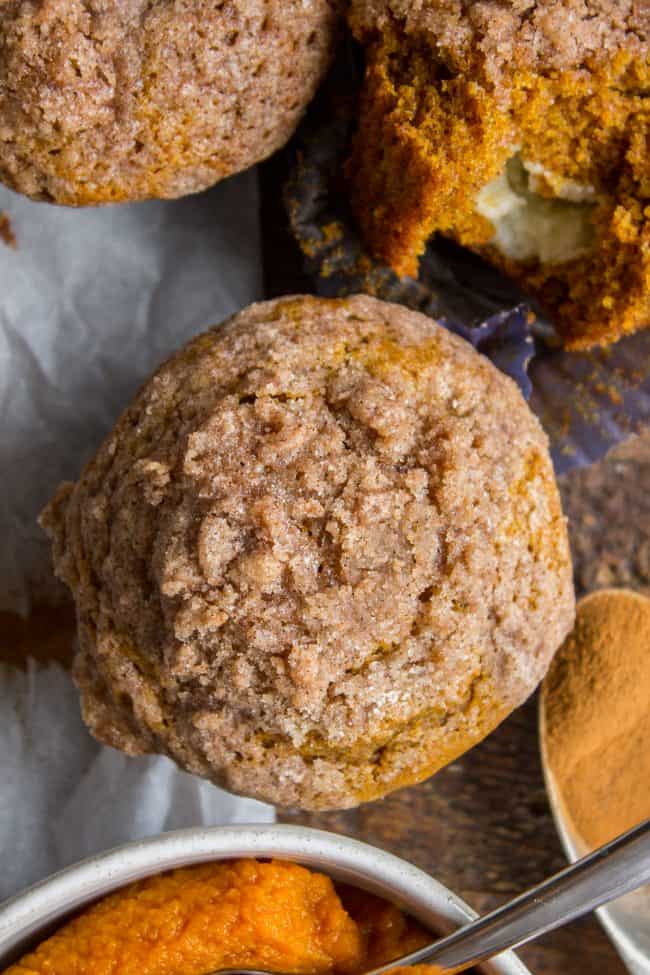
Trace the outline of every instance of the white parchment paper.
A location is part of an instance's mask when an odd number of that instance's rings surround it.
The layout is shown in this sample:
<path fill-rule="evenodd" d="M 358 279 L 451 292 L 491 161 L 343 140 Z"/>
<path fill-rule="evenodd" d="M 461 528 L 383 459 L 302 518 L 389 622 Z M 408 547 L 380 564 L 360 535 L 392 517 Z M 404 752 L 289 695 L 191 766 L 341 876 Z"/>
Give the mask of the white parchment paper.
<path fill-rule="evenodd" d="M 15 250 L 0 241 L 0 607 L 28 614 L 31 603 L 47 601 L 57 588 L 51 575 L 48 544 L 35 519 L 61 479 L 76 477 L 136 390 L 156 365 L 193 335 L 263 296 L 256 175 L 250 172 L 220 185 L 207 193 L 177 201 L 159 201 L 100 209 L 74 210 L 30 202 L 0 187 L 0 211 L 8 216 L 17 241 Z M 67 673 L 56 665 L 22 671 L 0 666 L 0 898 L 76 859 L 119 843 L 179 826 L 274 820 L 272 807 L 234 797 L 178 770 L 165 758 L 130 759 L 95 743 L 81 723 L 77 695 Z"/>

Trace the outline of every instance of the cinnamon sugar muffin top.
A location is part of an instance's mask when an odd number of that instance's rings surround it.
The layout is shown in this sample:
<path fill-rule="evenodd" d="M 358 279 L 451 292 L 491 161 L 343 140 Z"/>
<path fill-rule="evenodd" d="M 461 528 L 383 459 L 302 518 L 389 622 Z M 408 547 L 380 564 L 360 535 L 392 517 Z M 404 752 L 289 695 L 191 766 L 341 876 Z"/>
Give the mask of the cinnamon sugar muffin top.
<path fill-rule="evenodd" d="M 263 159 L 288 140 L 327 66 L 334 41 L 338 0 L 132 0 L 4 0 L 0 5 L 0 179 L 30 197 L 74 205 L 177 196 L 200 190 Z"/>
<path fill-rule="evenodd" d="M 42 518 L 53 543 L 56 571 L 71 589 L 77 604 L 80 647 L 75 668 L 87 723 L 98 738 L 131 753 L 163 751 L 184 767 L 245 794 L 287 805 L 315 808 L 351 806 L 426 777 L 483 737 L 534 689 L 573 622 L 573 596 L 566 530 L 544 434 L 513 383 L 463 341 L 416 312 L 365 297 L 334 301 L 299 297 L 255 305 L 187 345 L 147 383 L 76 483 L 63 485 Z"/>
<path fill-rule="evenodd" d="M 502 76 L 520 68 L 537 72 L 579 69 L 584 65 L 607 58 L 623 48 L 633 55 L 647 52 L 650 12 L 644 0 L 442 0 L 352 0 L 350 14 L 355 31 L 360 35 L 383 29 L 395 18 L 401 20 L 406 35 L 422 35 L 433 41 L 439 53 L 457 70 L 464 71 L 483 81 L 498 83 Z"/>

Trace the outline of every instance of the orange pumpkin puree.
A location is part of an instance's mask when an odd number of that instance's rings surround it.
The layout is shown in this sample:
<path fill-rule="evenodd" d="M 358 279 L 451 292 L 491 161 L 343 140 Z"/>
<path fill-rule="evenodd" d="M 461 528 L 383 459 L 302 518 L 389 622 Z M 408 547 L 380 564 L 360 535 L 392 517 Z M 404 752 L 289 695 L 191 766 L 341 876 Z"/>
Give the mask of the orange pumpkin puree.
<path fill-rule="evenodd" d="M 302 975 L 326 973 L 353 975 L 409 952 L 431 939 L 426 931 L 392 904 L 355 889 L 341 887 L 338 892 L 329 878 L 289 862 L 241 860 L 212 863 L 178 870 L 148 878 L 108 896 L 72 920 L 23 959 L 5 971 L 4 975 L 202 975 L 223 967 L 253 967 Z"/>

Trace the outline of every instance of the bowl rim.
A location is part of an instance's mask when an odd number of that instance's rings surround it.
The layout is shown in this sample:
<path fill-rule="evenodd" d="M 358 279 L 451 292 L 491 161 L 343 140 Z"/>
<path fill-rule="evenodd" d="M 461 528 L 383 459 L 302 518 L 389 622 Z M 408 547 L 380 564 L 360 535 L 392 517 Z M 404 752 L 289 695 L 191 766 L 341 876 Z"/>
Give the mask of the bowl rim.
<path fill-rule="evenodd" d="M 136 880 L 177 867 L 218 860 L 251 857 L 287 859 L 330 873 L 341 881 L 351 883 L 390 899 L 427 925 L 438 924 L 450 930 L 478 916 L 465 902 L 438 881 L 410 863 L 388 852 L 347 836 L 290 824 L 201 827 L 177 830 L 125 844 L 78 862 L 37 883 L 0 904 L 0 965 L 6 966 L 27 949 L 29 944 L 50 926 L 91 901 Z M 529 971 L 512 952 L 507 952 L 483 966 L 486 975 L 530 975 Z"/>

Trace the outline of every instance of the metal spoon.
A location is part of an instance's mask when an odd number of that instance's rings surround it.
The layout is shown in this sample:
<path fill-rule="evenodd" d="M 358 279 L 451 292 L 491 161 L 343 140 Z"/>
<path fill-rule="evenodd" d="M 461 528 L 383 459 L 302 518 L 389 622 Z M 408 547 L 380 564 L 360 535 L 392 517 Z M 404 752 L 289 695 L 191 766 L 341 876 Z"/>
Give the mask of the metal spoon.
<path fill-rule="evenodd" d="M 369 972 L 365 975 L 380 975 L 396 967 L 426 963 L 434 966 L 436 975 L 453 975 L 511 948 L 516 948 L 585 914 L 608 902 L 634 890 L 650 881 L 650 819 L 641 824 L 491 913 L 464 926 L 448 936 Z M 216 971 L 210 975 L 272 975 L 268 972 L 254 969 L 234 968 Z"/>

